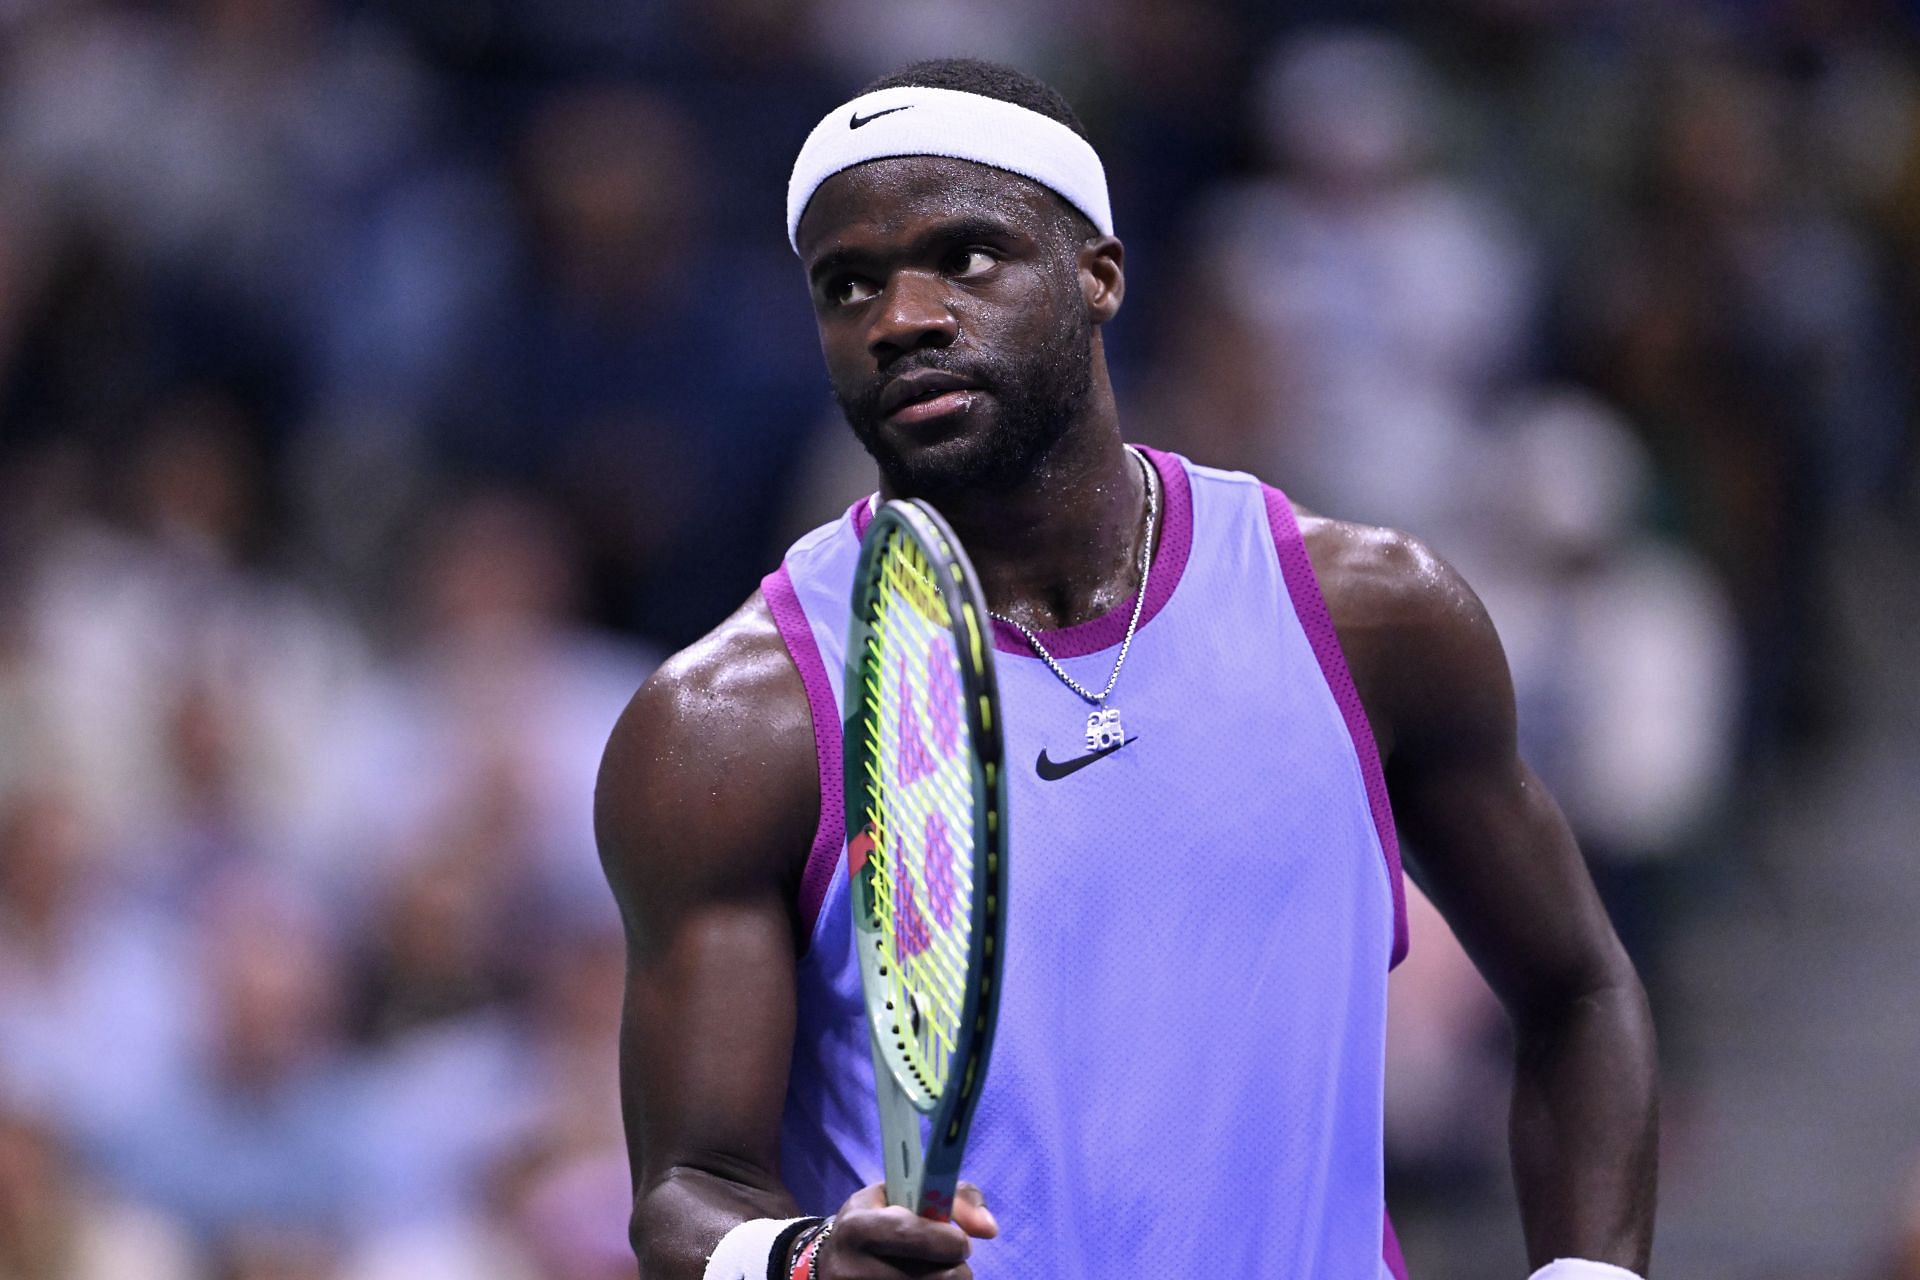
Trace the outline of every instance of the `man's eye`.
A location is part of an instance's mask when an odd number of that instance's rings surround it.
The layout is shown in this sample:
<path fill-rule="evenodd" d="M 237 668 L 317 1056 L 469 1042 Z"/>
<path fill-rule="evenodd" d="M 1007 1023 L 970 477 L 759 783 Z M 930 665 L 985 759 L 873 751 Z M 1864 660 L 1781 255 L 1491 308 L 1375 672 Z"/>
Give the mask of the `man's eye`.
<path fill-rule="evenodd" d="M 993 254 L 983 249 L 974 248 L 959 251 L 953 257 L 951 270 L 953 275 L 960 277 L 976 276 L 991 270 L 998 260 Z"/>
<path fill-rule="evenodd" d="M 877 291 L 871 283 L 857 277 L 841 277 L 830 284 L 828 291 L 830 300 L 839 305 L 856 304 L 870 299 L 876 295 Z"/>

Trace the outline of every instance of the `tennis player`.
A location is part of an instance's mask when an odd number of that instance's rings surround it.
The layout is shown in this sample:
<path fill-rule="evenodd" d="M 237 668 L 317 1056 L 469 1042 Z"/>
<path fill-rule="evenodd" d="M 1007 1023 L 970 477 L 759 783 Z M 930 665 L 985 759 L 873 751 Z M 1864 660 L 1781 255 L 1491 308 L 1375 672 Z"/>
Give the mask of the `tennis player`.
<path fill-rule="evenodd" d="M 1500 644 L 1479 602 L 1455 572 L 1409 536 L 1311 515 L 1256 479 L 1125 444 L 1100 332 L 1120 308 L 1126 283 L 1101 163 L 1068 105 L 1045 84 L 991 64 L 946 60 L 910 67 L 828 114 L 801 147 L 786 204 L 835 395 L 879 469 L 879 495 L 929 498 L 963 539 L 995 615 L 1011 812 L 1006 964 L 998 1033 L 951 1224 L 886 1207 L 868 1033 L 850 925 L 842 808 L 840 688 L 852 571 L 871 500 L 802 538 L 741 610 L 647 681 L 612 734 L 597 794 L 598 835 L 631 942 L 621 1065 L 636 1191 L 632 1236 L 646 1280 L 873 1280 L 913 1277 L 1373 1280 L 1405 1273 L 1383 1205 L 1382 1080 L 1387 973 L 1407 947 L 1397 827 L 1418 855 L 1423 882 L 1507 1008 L 1517 1041 L 1510 1144 L 1528 1253 L 1540 1280 L 1597 1280 L 1645 1272 L 1654 1217 L 1655 1044 L 1643 991 L 1603 913 L 1561 813 L 1516 753 L 1513 692 Z"/>

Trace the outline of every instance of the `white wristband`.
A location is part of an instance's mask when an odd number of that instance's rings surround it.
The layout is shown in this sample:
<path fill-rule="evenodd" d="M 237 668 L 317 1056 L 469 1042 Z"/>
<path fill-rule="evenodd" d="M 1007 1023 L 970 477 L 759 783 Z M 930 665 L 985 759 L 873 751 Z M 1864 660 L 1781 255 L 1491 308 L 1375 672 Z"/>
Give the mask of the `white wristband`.
<path fill-rule="evenodd" d="M 746 1221 L 730 1230 L 719 1242 L 709 1259 L 702 1280 L 764 1280 L 772 1271 L 772 1251 L 784 1233 L 797 1222 L 812 1220 L 799 1218 L 783 1220 L 765 1218 Z"/>
<path fill-rule="evenodd" d="M 1627 1269 L 1610 1264 L 1587 1260 L 1565 1258 L 1558 1259 L 1534 1272 L 1529 1280 L 1644 1280 L 1638 1274 Z"/>

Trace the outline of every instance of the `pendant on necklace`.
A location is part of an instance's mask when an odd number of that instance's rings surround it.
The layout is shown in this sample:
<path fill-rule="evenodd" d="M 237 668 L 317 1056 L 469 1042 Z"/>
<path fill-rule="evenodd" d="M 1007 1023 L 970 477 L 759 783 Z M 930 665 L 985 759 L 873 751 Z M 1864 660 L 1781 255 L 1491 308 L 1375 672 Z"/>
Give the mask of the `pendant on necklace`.
<path fill-rule="evenodd" d="M 1086 742 L 1089 751 L 1100 751 L 1117 747 L 1126 741 L 1119 710 L 1101 705 L 1091 712 L 1086 721 Z"/>

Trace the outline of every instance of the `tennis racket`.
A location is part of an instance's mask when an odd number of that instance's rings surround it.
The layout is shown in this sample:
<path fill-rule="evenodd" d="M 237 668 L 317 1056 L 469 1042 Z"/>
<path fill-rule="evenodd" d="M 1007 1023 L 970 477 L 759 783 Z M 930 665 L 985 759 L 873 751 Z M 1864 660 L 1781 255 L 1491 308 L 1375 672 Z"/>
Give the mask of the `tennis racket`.
<path fill-rule="evenodd" d="M 883 1140 L 888 1200 L 930 1219 L 949 1220 L 962 1151 L 986 1070 L 1000 991 L 1006 892 L 1006 820 L 1001 728 L 988 615 L 976 575 L 944 518 L 922 501 L 892 501 L 881 506 L 864 536 L 853 590 L 846 673 L 845 793 L 854 926 L 870 1028 Z"/>

